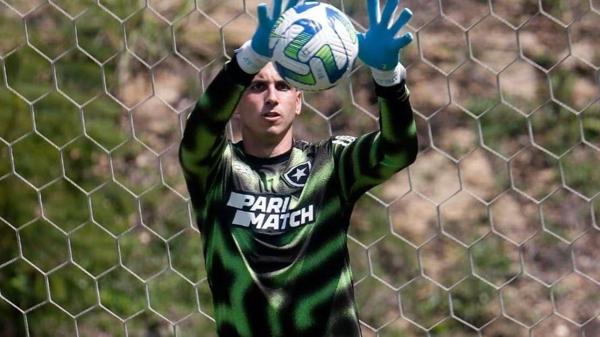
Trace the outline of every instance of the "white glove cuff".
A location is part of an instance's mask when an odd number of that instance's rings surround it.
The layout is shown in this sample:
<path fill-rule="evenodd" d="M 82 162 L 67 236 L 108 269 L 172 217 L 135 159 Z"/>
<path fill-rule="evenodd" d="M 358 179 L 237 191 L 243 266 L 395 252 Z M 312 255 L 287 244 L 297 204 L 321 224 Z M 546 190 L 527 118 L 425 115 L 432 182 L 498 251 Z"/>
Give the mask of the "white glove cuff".
<path fill-rule="evenodd" d="M 249 74 L 256 74 L 268 63 L 270 59 L 257 53 L 251 46 L 251 40 L 248 40 L 239 48 L 235 50 L 235 55 L 238 63 L 241 69 L 245 72 Z"/>
<path fill-rule="evenodd" d="M 406 70 L 404 66 L 399 62 L 396 67 L 392 70 L 381 70 L 371 67 L 372 75 L 376 83 L 382 86 L 387 87 L 392 86 L 398 84 L 403 81 L 406 77 Z"/>

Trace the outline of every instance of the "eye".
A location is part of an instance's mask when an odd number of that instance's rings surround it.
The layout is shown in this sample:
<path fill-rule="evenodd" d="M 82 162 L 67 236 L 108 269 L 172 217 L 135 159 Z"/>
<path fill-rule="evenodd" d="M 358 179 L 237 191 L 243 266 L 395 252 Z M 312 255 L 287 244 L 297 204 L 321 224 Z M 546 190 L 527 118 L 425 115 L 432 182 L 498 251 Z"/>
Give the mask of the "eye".
<path fill-rule="evenodd" d="M 284 91 L 290 90 L 292 88 L 285 82 L 278 82 L 276 85 L 277 90 Z"/>
<path fill-rule="evenodd" d="M 264 83 L 258 82 L 253 82 L 250 86 L 250 90 L 258 92 L 264 90 L 266 87 Z"/>

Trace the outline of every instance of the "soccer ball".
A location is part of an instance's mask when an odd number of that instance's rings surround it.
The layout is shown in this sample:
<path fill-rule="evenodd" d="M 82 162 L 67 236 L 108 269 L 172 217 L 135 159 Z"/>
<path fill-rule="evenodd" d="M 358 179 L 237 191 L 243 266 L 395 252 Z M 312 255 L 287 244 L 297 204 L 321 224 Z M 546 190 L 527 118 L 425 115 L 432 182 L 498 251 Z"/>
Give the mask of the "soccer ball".
<path fill-rule="evenodd" d="M 304 2 L 285 11 L 274 25 L 269 41 L 269 47 L 272 52 L 272 61 L 281 77 L 292 85 L 302 90 L 313 91 L 321 90 L 333 87 L 347 74 L 351 71 L 358 52 L 358 43 L 354 26 L 345 14 L 336 8 L 328 4 L 317 2 Z"/>

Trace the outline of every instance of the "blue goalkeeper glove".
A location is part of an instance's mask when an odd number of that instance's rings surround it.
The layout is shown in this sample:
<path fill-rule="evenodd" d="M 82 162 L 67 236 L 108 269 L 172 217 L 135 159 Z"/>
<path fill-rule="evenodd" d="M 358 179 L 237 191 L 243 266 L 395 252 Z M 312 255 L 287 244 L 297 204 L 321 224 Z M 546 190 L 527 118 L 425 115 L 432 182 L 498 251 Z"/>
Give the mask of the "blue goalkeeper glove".
<path fill-rule="evenodd" d="M 272 53 L 269 47 L 269 38 L 272 30 L 276 22 L 282 14 L 282 4 L 283 0 L 273 0 L 273 10 L 270 16 L 268 13 L 267 4 L 261 3 L 257 6 L 258 26 L 251 40 L 247 41 L 241 48 L 237 50 L 237 59 L 242 69 L 248 73 L 256 73 L 270 60 Z M 299 0 L 289 0 L 284 10 L 286 10 L 296 5 Z"/>
<path fill-rule="evenodd" d="M 251 47 L 259 54 L 266 57 L 271 57 L 272 53 L 269 48 L 269 37 L 276 22 L 282 13 L 282 0 L 273 0 L 273 11 L 271 16 L 268 15 L 267 10 L 267 5 L 264 3 L 260 3 L 257 7 L 258 23 L 258 27 L 252 38 Z M 297 4 L 298 0 L 291 0 L 286 4 L 285 10 L 289 9 Z"/>
<path fill-rule="evenodd" d="M 392 23 L 392 17 L 395 11 L 398 6 L 399 0 L 388 0 L 385 5 L 383 12 L 380 17 L 378 0 L 367 0 L 367 7 L 369 18 L 369 29 L 364 33 L 357 34 L 359 45 L 359 52 L 358 57 L 373 70 L 373 74 L 377 82 L 379 83 L 378 79 L 376 75 L 391 75 L 391 71 L 395 71 L 397 76 L 404 76 L 405 70 L 399 62 L 399 54 L 400 50 L 412 41 L 413 37 L 411 33 L 406 33 L 400 37 L 395 37 L 396 35 L 412 17 L 412 13 L 409 9 L 405 8 L 396 21 Z M 394 82 L 399 79 L 395 78 Z"/>

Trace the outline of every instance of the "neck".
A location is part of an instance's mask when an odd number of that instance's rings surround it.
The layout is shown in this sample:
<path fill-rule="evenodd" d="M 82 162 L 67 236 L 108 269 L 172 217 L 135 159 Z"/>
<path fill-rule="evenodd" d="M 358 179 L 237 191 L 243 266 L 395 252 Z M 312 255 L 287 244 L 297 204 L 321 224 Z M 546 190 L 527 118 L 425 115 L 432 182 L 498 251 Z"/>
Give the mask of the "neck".
<path fill-rule="evenodd" d="M 276 156 L 284 153 L 291 149 L 293 144 L 292 129 L 290 128 L 287 133 L 280 137 L 272 137 L 266 141 L 262 137 L 248 136 L 244 136 L 244 132 L 242 132 L 243 144 L 242 142 L 243 148 L 246 153 L 256 157 L 267 158 Z"/>

